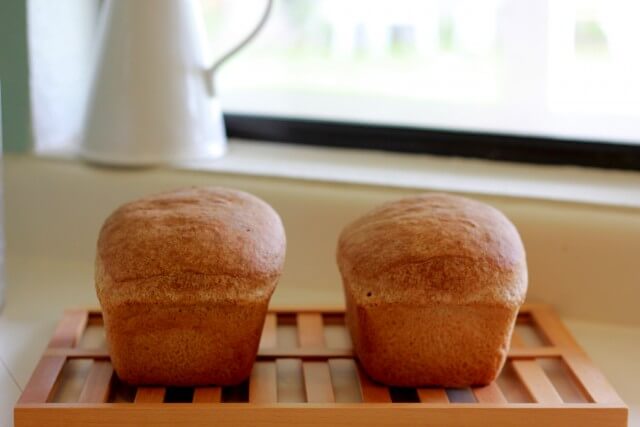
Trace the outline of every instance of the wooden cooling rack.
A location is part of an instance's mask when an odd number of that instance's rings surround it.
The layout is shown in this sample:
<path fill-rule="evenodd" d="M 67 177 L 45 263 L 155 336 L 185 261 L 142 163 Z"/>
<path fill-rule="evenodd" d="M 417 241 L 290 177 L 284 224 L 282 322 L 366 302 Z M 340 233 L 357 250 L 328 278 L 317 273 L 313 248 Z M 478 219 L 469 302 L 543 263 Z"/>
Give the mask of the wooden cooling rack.
<path fill-rule="evenodd" d="M 335 310 L 274 310 L 267 315 L 258 357 L 249 380 L 239 386 L 186 388 L 132 387 L 120 382 L 113 371 L 105 344 L 101 313 L 95 310 L 67 310 L 14 409 L 15 427 L 42 426 L 240 426 L 306 425 L 483 426 L 621 426 L 626 426 L 628 410 L 615 391 L 578 345 L 553 311 L 548 306 L 527 305 L 520 312 L 506 366 L 497 381 L 488 386 L 465 389 L 423 388 L 414 389 L 385 387 L 370 380 L 354 360 L 348 334 L 344 326 L 344 312 Z"/>

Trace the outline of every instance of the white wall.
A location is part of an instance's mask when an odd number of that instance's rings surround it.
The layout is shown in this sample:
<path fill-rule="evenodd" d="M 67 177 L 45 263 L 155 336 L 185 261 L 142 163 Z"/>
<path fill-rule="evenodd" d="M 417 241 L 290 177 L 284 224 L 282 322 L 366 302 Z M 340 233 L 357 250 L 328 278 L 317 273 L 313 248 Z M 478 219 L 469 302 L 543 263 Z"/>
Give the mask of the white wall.
<path fill-rule="evenodd" d="M 333 305 L 342 303 L 341 285 L 334 260 L 334 253 L 337 236 L 343 226 L 378 203 L 414 192 L 414 190 L 300 181 L 295 180 L 156 169 L 135 170 L 94 168 L 75 162 L 10 156 L 5 159 L 5 204 L 9 278 L 15 260 L 48 258 L 48 262 L 33 265 L 50 265 L 57 260 L 77 270 L 74 276 L 81 286 L 92 286 L 94 247 L 100 225 L 107 215 L 122 202 L 145 194 L 188 185 L 223 185 L 249 191 L 265 199 L 281 214 L 287 230 L 288 250 L 285 271 L 273 301 L 275 305 L 284 303 Z M 640 324 L 637 303 L 640 299 L 640 213 L 638 209 L 608 207 L 514 198 L 474 196 L 492 204 L 504 211 L 520 230 L 527 250 L 530 273 L 530 300 L 551 303 L 557 307 L 563 315 L 588 319 Z M 55 286 L 56 275 L 52 273 L 51 282 L 45 286 Z"/>

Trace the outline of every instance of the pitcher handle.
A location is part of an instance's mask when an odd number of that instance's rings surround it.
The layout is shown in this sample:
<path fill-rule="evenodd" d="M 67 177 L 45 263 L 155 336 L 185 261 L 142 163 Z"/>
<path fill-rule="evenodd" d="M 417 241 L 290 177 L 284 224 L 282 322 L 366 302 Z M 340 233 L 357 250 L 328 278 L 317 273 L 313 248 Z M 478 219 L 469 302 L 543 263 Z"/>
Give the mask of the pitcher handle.
<path fill-rule="evenodd" d="M 215 74 L 220 66 L 252 41 L 262 29 L 266 23 L 272 9 L 274 0 L 267 0 L 267 4 L 261 17 L 257 24 L 250 33 L 245 36 L 237 45 L 224 54 L 207 69 L 205 71 L 208 91 L 210 96 L 215 96 L 215 84 L 214 82 Z"/>

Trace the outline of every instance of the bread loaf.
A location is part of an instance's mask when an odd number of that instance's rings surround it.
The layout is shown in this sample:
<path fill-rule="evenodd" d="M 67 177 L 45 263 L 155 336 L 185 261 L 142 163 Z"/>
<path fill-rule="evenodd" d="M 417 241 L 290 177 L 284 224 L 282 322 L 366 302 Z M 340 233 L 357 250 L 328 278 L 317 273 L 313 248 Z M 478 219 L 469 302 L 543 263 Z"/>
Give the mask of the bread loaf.
<path fill-rule="evenodd" d="M 516 228 L 501 212 L 481 202 L 444 194 L 424 194 L 384 204 L 365 215 L 344 229 L 339 239 L 337 260 L 343 281 L 347 305 L 347 322 L 358 358 L 366 371 L 372 378 L 388 385 L 412 387 L 430 385 L 457 387 L 486 384 L 494 380 L 504 364 L 517 314 L 526 294 L 527 272 L 524 248 Z"/>
<path fill-rule="evenodd" d="M 113 365 L 118 376 L 127 383 L 184 386 L 212 384 L 226 385 L 239 383 L 250 374 L 256 354 L 268 304 L 282 270 L 285 254 L 285 233 L 279 216 L 267 203 L 247 193 L 223 188 L 189 188 L 140 199 L 120 207 L 105 222 L 100 233 L 97 248 L 95 283 L 98 297 L 103 309 L 106 333 Z"/>

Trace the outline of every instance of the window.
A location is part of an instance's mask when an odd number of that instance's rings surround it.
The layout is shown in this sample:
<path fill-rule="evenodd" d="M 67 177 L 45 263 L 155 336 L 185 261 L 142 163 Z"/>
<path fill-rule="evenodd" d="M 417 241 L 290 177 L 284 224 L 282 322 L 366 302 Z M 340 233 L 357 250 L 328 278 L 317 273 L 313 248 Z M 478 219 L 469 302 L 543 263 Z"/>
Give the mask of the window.
<path fill-rule="evenodd" d="M 393 2 L 358 0 L 278 0 L 269 22 L 255 42 L 222 67 L 217 80 L 224 108 L 229 113 L 442 129 L 459 130 L 640 144 L 640 55 L 636 55 L 640 32 L 634 18 L 640 14 L 640 3 L 634 0 L 397 0 Z M 257 21 L 265 0 L 205 0 L 210 40 L 219 53 Z"/>
<path fill-rule="evenodd" d="M 219 69 L 216 86 L 222 102 L 229 135 L 267 140 L 358 147 L 548 163 L 566 163 L 640 170 L 640 55 L 636 54 L 640 31 L 634 20 L 640 13 L 640 1 L 631 0 L 358 0 L 276 0 L 270 18 L 258 37 Z M 36 149 L 50 149 L 78 142 L 99 0 L 28 0 L 31 93 Z M 202 0 L 213 58 L 222 55 L 253 28 L 263 12 L 266 0 Z"/>

